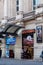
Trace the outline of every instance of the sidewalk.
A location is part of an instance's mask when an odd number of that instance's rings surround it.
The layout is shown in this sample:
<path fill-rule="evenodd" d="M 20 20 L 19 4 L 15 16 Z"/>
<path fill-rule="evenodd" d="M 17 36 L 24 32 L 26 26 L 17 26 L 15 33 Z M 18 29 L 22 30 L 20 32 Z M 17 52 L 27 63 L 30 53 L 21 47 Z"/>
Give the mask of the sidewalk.
<path fill-rule="evenodd" d="M 41 61 L 29 60 L 21 60 L 9 59 L 0 59 L 0 65 L 43 65 L 43 62 Z"/>

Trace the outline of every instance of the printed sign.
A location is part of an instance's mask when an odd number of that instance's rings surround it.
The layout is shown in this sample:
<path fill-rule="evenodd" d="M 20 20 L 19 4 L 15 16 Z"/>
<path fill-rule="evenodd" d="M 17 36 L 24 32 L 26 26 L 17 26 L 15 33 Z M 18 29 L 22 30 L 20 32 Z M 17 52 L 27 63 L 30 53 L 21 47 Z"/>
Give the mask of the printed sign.
<path fill-rule="evenodd" d="M 37 39 L 37 43 L 42 43 L 42 26 L 37 26 L 36 29 L 36 33 Z"/>

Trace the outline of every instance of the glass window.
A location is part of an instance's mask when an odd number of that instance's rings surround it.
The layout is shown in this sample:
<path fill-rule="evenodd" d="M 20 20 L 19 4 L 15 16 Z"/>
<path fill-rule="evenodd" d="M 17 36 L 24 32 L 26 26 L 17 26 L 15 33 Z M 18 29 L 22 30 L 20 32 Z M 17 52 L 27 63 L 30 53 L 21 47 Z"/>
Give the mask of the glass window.
<path fill-rule="evenodd" d="M 19 0 L 17 0 L 17 5 L 19 5 Z"/>
<path fill-rule="evenodd" d="M 39 6 L 38 5 L 43 3 L 43 1 L 41 0 L 33 0 L 33 11 L 35 8 L 35 6 Z"/>
<path fill-rule="evenodd" d="M 35 0 L 33 0 L 33 5 L 35 5 Z"/>
<path fill-rule="evenodd" d="M 41 0 L 33 0 L 33 5 L 37 5 L 36 6 L 40 4 L 43 4 L 43 1 Z"/>
<path fill-rule="evenodd" d="M 17 11 L 19 11 L 19 7 L 17 5 Z"/>
<path fill-rule="evenodd" d="M 40 4 L 40 0 L 35 0 L 37 6 L 38 5 Z"/>
<path fill-rule="evenodd" d="M 35 10 L 35 6 L 34 8 L 35 4 L 35 0 L 33 0 L 33 10 Z"/>
<path fill-rule="evenodd" d="M 16 0 L 16 7 L 17 5 L 16 10 L 17 11 L 19 11 L 19 0 Z"/>

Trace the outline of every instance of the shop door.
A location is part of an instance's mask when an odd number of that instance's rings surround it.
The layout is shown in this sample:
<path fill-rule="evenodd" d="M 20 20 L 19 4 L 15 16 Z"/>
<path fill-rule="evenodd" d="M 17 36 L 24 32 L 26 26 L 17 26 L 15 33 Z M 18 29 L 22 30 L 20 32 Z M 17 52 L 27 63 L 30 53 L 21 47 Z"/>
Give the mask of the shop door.
<path fill-rule="evenodd" d="M 9 50 L 9 58 L 14 58 L 14 51 L 13 50 Z"/>
<path fill-rule="evenodd" d="M 30 32 L 26 30 L 25 31 L 22 35 L 22 48 L 23 52 L 22 55 L 22 59 L 33 59 L 34 55 L 34 48 L 33 50 L 34 44 L 34 33 L 32 31 Z M 26 31 L 27 31 L 27 32 L 26 33 Z"/>

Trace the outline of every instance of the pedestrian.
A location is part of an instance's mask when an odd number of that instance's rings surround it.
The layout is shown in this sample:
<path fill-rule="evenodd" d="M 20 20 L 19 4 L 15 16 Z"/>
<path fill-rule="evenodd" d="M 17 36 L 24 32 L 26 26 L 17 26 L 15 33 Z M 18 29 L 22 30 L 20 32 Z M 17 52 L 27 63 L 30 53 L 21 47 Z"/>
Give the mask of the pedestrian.
<path fill-rule="evenodd" d="M 0 50 L 0 57 L 1 59 L 2 52 L 1 47 Z"/>
<path fill-rule="evenodd" d="M 40 56 L 42 59 L 42 63 L 43 61 L 43 49 Z"/>

